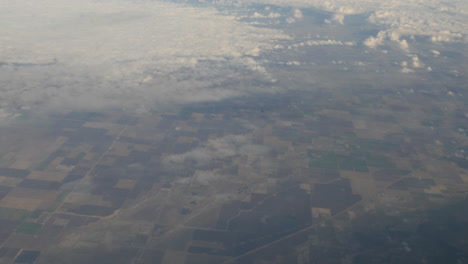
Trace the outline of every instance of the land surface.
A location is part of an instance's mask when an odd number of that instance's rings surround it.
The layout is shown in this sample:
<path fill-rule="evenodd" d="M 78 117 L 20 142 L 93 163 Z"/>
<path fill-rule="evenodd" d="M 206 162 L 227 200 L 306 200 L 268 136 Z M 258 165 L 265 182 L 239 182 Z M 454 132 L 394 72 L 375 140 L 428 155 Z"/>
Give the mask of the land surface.
<path fill-rule="evenodd" d="M 84 1 L 17 2 L 3 0 L 5 29 L 0 67 L 0 264 L 264 264 L 269 263 L 415 264 L 468 264 L 468 103 L 468 67 L 464 1 L 388 1 L 374 5 L 375 1 Z"/>
<path fill-rule="evenodd" d="M 284 93 L 280 95 L 230 99 L 219 103 L 193 104 L 166 112 L 128 113 L 120 111 L 104 112 L 75 112 L 45 117 L 23 116 L 2 130 L 0 170 L 0 263 L 312 263 L 387 263 L 389 257 L 409 264 L 424 259 L 429 263 L 439 263 L 422 252 L 436 248 L 444 254 L 452 251 L 454 261 L 466 260 L 466 244 L 460 234 L 466 234 L 466 194 L 468 187 L 466 164 L 467 138 L 461 125 L 466 124 L 466 104 L 447 104 L 435 90 L 402 93 L 399 89 L 382 93 L 378 87 L 352 87 L 346 90 L 319 89 Z M 440 231 L 448 222 L 458 226 L 461 233 Z M 431 244 L 431 236 L 439 237 Z"/>

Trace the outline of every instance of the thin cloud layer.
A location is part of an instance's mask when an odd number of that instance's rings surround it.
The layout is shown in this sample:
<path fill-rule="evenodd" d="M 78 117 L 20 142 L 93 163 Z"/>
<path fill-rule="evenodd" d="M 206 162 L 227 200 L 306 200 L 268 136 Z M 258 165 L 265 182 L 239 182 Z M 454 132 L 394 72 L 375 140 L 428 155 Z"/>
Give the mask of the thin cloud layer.
<path fill-rule="evenodd" d="M 197 169 L 192 179 L 183 178 L 178 180 L 179 183 L 185 183 L 195 181 L 203 185 L 207 185 L 213 181 L 221 180 L 227 176 L 213 170 L 213 164 L 238 157 L 252 157 L 252 161 L 261 157 L 263 167 L 264 166 L 271 166 L 271 161 L 268 157 L 269 148 L 262 145 L 252 144 L 249 138 L 243 135 L 228 135 L 218 138 L 209 140 L 201 146 L 184 153 L 166 156 L 163 160 L 163 164 L 168 170 L 180 168 L 186 166 L 192 167 Z"/>
<path fill-rule="evenodd" d="M 260 145 L 251 144 L 246 136 L 240 135 L 229 135 L 219 138 L 210 140 L 203 146 L 182 154 L 172 155 L 165 158 L 164 163 L 169 166 L 176 164 L 182 164 L 188 161 L 194 162 L 195 167 L 202 167 L 207 165 L 217 159 L 231 158 L 238 155 L 255 155 L 253 156 L 263 155 L 267 152 L 267 148 Z"/>
<path fill-rule="evenodd" d="M 256 59 L 261 53 L 274 49 L 276 41 L 287 40 L 287 36 L 276 30 L 256 28 L 238 21 L 233 17 L 219 14 L 215 9 L 189 7 L 166 2 L 150 1 L 46 0 L 42 1 L 26 0 L 9 1 L 0 0 L 0 92 L 0 108 L 4 114 L 14 108 L 57 108 L 68 107 L 95 108 L 129 106 L 139 104 L 151 104 L 164 101 L 183 102 L 216 100 L 248 92 L 243 88 L 229 85 L 245 78 L 256 78 L 271 79 Z"/>

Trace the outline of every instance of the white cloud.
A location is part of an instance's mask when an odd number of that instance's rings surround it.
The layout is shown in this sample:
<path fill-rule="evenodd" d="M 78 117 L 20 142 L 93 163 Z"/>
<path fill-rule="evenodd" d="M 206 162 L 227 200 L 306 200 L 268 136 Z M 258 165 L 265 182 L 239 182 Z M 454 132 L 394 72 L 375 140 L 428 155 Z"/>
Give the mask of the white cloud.
<path fill-rule="evenodd" d="M 286 21 L 288 23 L 294 23 L 298 21 L 303 19 L 303 15 L 301 10 L 296 8 L 296 9 L 293 10 L 293 12 L 292 17 L 287 18 Z"/>
<path fill-rule="evenodd" d="M 247 137 L 242 135 L 230 135 L 219 138 L 210 140 L 202 146 L 182 154 L 170 155 L 163 160 L 167 167 L 171 167 L 175 164 L 182 164 L 187 161 L 195 162 L 195 166 L 198 167 L 207 165 L 211 162 L 240 155 L 251 155 L 255 156 L 264 155 L 268 149 L 264 146 L 251 144 Z"/>
<path fill-rule="evenodd" d="M 407 67 L 403 67 L 401 70 L 402 73 L 413 73 L 414 71 L 414 70 Z"/>
<path fill-rule="evenodd" d="M 290 61 L 286 62 L 286 65 L 291 66 L 297 66 L 301 65 L 301 62 L 297 61 Z"/>
<path fill-rule="evenodd" d="M 412 55 L 407 56 L 411 58 L 411 62 L 406 61 L 402 61 L 400 64 L 401 68 L 401 72 L 406 73 L 416 72 L 415 71 L 415 69 L 420 69 L 426 67 L 424 63 L 421 61 L 420 60 L 418 56 L 414 54 L 410 54 Z M 432 71 L 432 68 L 427 66 L 426 71 Z"/>
<path fill-rule="evenodd" d="M 412 58 L 412 67 L 415 68 L 421 68 L 425 66 L 424 63 L 422 63 L 417 55 L 413 55 Z"/>
<path fill-rule="evenodd" d="M 258 3 L 273 4 L 287 6 L 292 6 L 297 8 L 310 7 L 319 8 L 334 13 L 333 20 L 342 23 L 345 15 L 352 14 L 370 14 L 369 19 L 370 22 L 378 25 L 385 26 L 384 30 L 390 34 L 396 33 L 401 36 L 421 35 L 430 37 L 435 42 L 463 41 L 468 43 L 468 1 L 464 0 L 400 0 L 386 1 L 364 0 L 254 0 L 238 0 L 243 3 Z M 368 44 L 371 44 L 372 38 Z"/>
<path fill-rule="evenodd" d="M 192 179 L 202 185 L 207 185 L 214 181 L 215 181 L 221 177 L 221 175 L 218 175 L 211 171 L 203 171 L 199 170 L 195 172 L 194 179 Z"/>
<path fill-rule="evenodd" d="M 370 37 L 364 41 L 364 45 L 365 45 L 370 48 L 375 48 L 383 44 L 384 41 L 387 37 L 387 33 L 384 31 L 380 31 L 375 37 L 373 36 Z"/>
<path fill-rule="evenodd" d="M 363 43 L 367 47 L 375 49 L 379 46 L 384 44 L 386 40 L 390 40 L 397 43 L 400 48 L 406 51 L 409 51 L 409 46 L 408 42 L 404 39 L 400 39 L 400 34 L 396 32 L 390 32 L 383 30 L 385 31 L 380 31 L 376 36 L 372 36 L 366 39 Z"/>
<path fill-rule="evenodd" d="M 440 54 L 440 52 L 436 50 L 431 50 L 432 54 L 433 52 L 434 57 L 438 57 Z"/>
<path fill-rule="evenodd" d="M 356 45 L 352 42 L 348 41 L 344 42 L 331 39 L 326 39 L 328 40 L 309 40 L 304 42 L 300 42 L 295 44 L 289 45 L 288 48 L 289 49 L 307 46 L 352 46 Z"/>
<path fill-rule="evenodd" d="M 414 72 L 414 70 L 409 68 L 408 66 L 409 66 L 407 61 L 402 61 L 400 65 L 402 66 L 402 69 L 400 71 L 403 73 L 410 73 Z"/>
<path fill-rule="evenodd" d="M 403 40 L 399 40 L 398 42 L 400 45 L 400 46 L 403 50 L 407 50 L 409 49 L 409 45 L 407 41 L 404 39 Z"/>
<path fill-rule="evenodd" d="M 39 106 L 100 108 L 110 106 L 129 106 L 142 103 L 149 104 L 164 101 L 184 102 L 210 100 L 216 100 L 248 92 L 245 88 L 227 87 L 226 82 L 231 83 L 247 78 L 263 78 L 266 82 L 270 78 L 256 58 L 264 52 L 272 50 L 279 40 L 290 39 L 278 30 L 253 27 L 239 21 L 234 17 L 219 14 L 215 9 L 189 7 L 167 2 L 149 1 L 48 0 L 40 1 L 30 0 L 0 1 L 0 62 L 8 64 L 0 67 L 0 108 L 34 107 Z"/>
<path fill-rule="evenodd" d="M 293 17 L 296 19 L 298 19 L 298 20 L 303 18 L 303 15 L 300 9 L 294 9 L 293 13 Z"/>
<path fill-rule="evenodd" d="M 250 18 L 258 18 L 262 19 L 267 18 L 278 18 L 282 16 L 279 13 L 271 12 L 266 15 L 256 12 L 254 12 L 253 15 L 250 16 Z"/>
<path fill-rule="evenodd" d="M 338 22 L 340 24 L 344 24 L 344 20 L 345 16 L 344 14 L 336 13 L 338 14 L 334 14 L 332 20 Z"/>

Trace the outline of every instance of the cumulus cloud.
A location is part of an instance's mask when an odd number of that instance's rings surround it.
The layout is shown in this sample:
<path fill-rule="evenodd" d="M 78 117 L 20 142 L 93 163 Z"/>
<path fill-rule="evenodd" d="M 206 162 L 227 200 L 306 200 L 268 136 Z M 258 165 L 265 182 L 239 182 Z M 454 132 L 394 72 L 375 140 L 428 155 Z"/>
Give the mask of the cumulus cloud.
<path fill-rule="evenodd" d="M 345 15 L 344 14 L 336 13 L 338 14 L 334 14 L 332 20 L 335 21 L 340 24 L 344 24 Z"/>
<path fill-rule="evenodd" d="M 407 41 L 404 39 L 402 40 L 398 40 L 398 42 L 400 46 L 403 50 L 407 50 L 409 49 L 409 45 Z"/>
<path fill-rule="evenodd" d="M 297 66 L 301 65 L 301 62 L 297 61 L 290 61 L 286 62 L 286 65 L 291 66 Z"/>
<path fill-rule="evenodd" d="M 249 92 L 233 85 L 246 78 L 259 78 L 267 82 L 270 78 L 256 58 L 264 52 L 273 50 L 278 41 L 290 39 L 278 30 L 253 27 L 239 21 L 233 16 L 222 15 L 214 9 L 192 7 L 161 1 L 133 1 L 117 0 L 109 1 L 87 0 L 46 0 L 42 1 L 24 0 L 11 1 L 0 0 L 0 92 L 0 109 L 45 107 L 76 107 L 95 108 L 128 106 L 166 101 L 181 102 L 216 100 Z"/>
<path fill-rule="evenodd" d="M 363 43 L 366 46 L 373 49 L 377 48 L 379 46 L 384 44 L 386 40 L 390 40 L 398 44 L 398 45 L 401 49 L 405 51 L 409 51 L 409 45 L 406 39 L 400 39 L 400 34 L 396 32 L 389 32 L 384 30 L 379 32 L 376 36 L 372 36 L 366 39 Z"/>
<path fill-rule="evenodd" d="M 302 19 L 303 17 L 303 15 L 300 9 L 294 9 L 293 13 L 293 17 L 297 19 Z"/>
<path fill-rule="evenodd" d="M 376 36 L 372 36 L 368 38 L 364 41 L 364 45 L 365 45 L 370 48 L 375 48 L 383 44 L 384 41 L 387 37 L 387 33 L 383 31 L 380 31 Z"/>
<path fill-rule="evenodd" d="M 417 35 L 428 36 L 433 42 L 444 42 L 459 41 L 468 42 L 468 1 L 464 0 L 430 0 L 426 1 L 416 0 L 402 0 L 386 1 L 364 0 L 258 0 L 239 0 L 239 2 L 246 3 L 263 3 L 297 7 L 295 8 L 310 7 L 319 8 L 333 13 L 333 20 L 339 23 L 343 23 L 345 15 L 354 14 L 370 14 L 368 18 L 369 22 L 378 25 L 383 26 L 385 31 L 390 35 L 396 33 L 400 36 L 406 36 Z M 376 46 L 373 42 L 377 44 L 380 39 L 377 38 L 367 39 L 367 45 Z"/>
<path fill-rule="evenodd" d="M 409 65 L 407 61 L 402 61 L 400 65 L 402 66 L 401 71 L 403 73 L 410 73 L 414 72 L 414 70 L 410 68 L 409 69 Z"/>
<path fill-rule="evenodd" d="M 412 58 L 412 66 L 415 68 L 421 68 L 425 66 L 424 63 L 422 63 L 417 55 L 413 55 Z"/>
<path fill-rule="evenodd" d="M 356 44 L 355 43 L 348 41 L 344 41 L 346 42 L 330 39 L 326 39 L 328 40 L 309 40 L 304 42 L 300 42 L 295 44 L 289 45 L 288 48 L 289 49 L 307 46 L 353 46 Z"/>
<path fill-rule="evenodd" d="M 295 22 L 303 19 L 303 15 L 301 10 L 296 8 L 296 9 L 293 10 L 293 12 L 292 17 L 287 18 L 286 21 L 288 23 L 293 23 Z"/>
<path fill-rule="evenodd" d="M 256 12 L 255 12 L 249 17 L 252 18 L 258 18 L 262 19 L 269 18 L 278 18 L 282 16 L 279 13 L 271 12 L 267 14 L 263 14 Z"/>
<path fill-rule="evenodd" d="M 426 72 L 427 71 L 432 71 L 432 69 L 431 67 L 427 67 L 426 66 L 419 58 L 416 54 L 411 54 L 408 56 L 411 60 L 411 62 L 406 61 L 402 61 L 400 64 L 401 68 L 401 72 L 406 73 L 416 72 L 415 71 L 415 69 L 420 69 L 426 67 Z"/>

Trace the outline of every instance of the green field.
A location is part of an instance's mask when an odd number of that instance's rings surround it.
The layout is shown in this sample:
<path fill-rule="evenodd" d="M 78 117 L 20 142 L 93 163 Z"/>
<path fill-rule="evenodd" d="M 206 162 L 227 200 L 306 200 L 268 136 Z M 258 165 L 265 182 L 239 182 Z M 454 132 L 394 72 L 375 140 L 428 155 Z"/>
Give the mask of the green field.
<path fill-rule="evenodd" d="M 21 209 L 10 208 L 0 207 L 0 219 L 13 220 L 23 220 L 28 218 L 31 217 L 32 213 L 32 212 L 27 210 Z"/>
<path fill-rule="evenodd" d="M 31 235 L 35 235 L 42 227 L 42 225 L 38 223 L 28 222 L 24 222 L 17 228 L 16 232 L 20 234 Z"/>
<path fill-rule="evenodd" d="M 359 155 L 341 155 L 331 152 L 327 152 L 318 157 L 314 157 L 310 158 L 309 163 L 310 167 L 326 169 L 341 170 L 353 171 L 364 172 L 368 172 L 367 164 L 365 160 Z"/>

